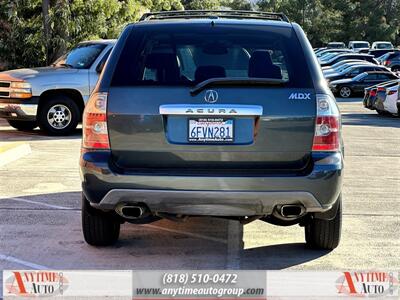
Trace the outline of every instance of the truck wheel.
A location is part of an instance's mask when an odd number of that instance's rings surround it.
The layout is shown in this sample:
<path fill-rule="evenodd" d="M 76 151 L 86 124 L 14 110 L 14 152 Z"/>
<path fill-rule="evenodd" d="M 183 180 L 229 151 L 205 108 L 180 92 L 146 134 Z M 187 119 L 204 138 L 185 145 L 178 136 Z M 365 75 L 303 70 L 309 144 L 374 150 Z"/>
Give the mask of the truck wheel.
<path fill-rule="evenodd" d="M 35 121 L 29 121 L 11 120 L 7 120 L 10 126 L 18 130 L 23 131 L 28 131 L 32 130 L 37 127 L 37 122 Z"/>
<path fill-rule="evenodd" d="M 56 95 L 49 98 L 44 99 L 37 116 L 39 125 L 41 129 L 50 135 L 55 135 L 59 136 L 71 134 L 76 128 L 81 117 L 79 108 L 78 107 L 74 100 L 65 95 Z"/>
<path fill-rule="evenodd" d="M 84 238 L 87 243 L 94 246 L 105 246 L 114 244 L 118 239 L 120 231 L 120 223 L 117 217 L 111 213 L 104 212 L 96 209 L 90 206 L 89 202 L 82 193 L 82 226 Z"/>
<path fill-rule="evenodd" d="M 335 217 L 329 220 L 327 220 L 312 218 L 309 222 L 305 227 L 305 237 L 307 246 L 314 249 L 323 249 L 332 250 L 338 246 L 340 241 L 341 234 L 342 214 L 342 207 L 341 194 L 337 201 L 340 201 L 337 210 Z"/>

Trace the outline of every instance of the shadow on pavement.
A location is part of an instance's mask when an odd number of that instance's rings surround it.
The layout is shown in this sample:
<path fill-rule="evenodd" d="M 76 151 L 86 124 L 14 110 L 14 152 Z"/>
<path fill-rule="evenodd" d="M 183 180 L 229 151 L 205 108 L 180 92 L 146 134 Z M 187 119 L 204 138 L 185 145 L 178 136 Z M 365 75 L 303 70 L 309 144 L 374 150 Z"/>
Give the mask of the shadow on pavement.
<path fill-rule="evenodd" d="M 86 244 L 83 239 L 80 216 L 80 192 L 63 192 L 0 199 L 0 226 L 4 229 L 0 235 L 0 240 L 4 241 L 1 246 L 0 253 L 10 255 L 52 268 L 84 268 L 133 269 L 222 269 L 226 268 L 237 269 L 282 269 L 298 265 L 320 258 L 329 252 L 305 249 L 305 243 L 295 243 L 268 245 L 256 248 L 244 249 L 243 236 L 243 226 L 236 221 L 217 218 L 189 218 L 187 222 L 181 223 L 164 220 L 145 225 L 122 224 L 119 242 L 109 247 L 93 247 Z M 269 224 L 265 224 L 265 233 L 269 231 Z M 266 244 L 275 242 L 266 238 Z M 264 235 L 264 227 L 260 232 Z M 21 245 L 31 245 L 26 248 Z M 260 221 L 259 226 L 264 226 Z"/>
<path fill-rule="evenodd" d="M 400 128 L 400 118 L 388 115 L 389 116 L 383 116 L 376 114 L 370 114 L 364 113 L 366 114 L 343 113 L 342 116 L 342 123 L 343 125 L 366 126 L 387 127 Z"/>
<path fill-rule="evenodd" d="M 319 258 L 329 253 L 331 251 L 326 251 L 307 249 L 305 243 L 291 243 L 287 244 L 281 244 L 266 246 L 244 250 L 241 256 L 241 269 L 257 269 L 278 270 L 287 268 L 302 264 Z"/>
<path fill-rule="evenodd" d="M 76 129 L 71 135 L 67 136 L 49 136 L 44 132 L 37 128 L 33 130 L 29 131 L 19 131 L 10 127 L 0 126 L 0 141 L 21 141 L 36 140 L 34 141 L 43 140 L 59 140 L 66 139 L 64 140 L 78 139 L 82 139 L 82 129 L 80 128 Z"/>
<path fill-rule="evenodd" d="M 357 98 L 344 98 L 336 97 L 336 101 L 339 103 L 354 103 L 359 102 L 361 103 L 363 99 L 359 97 Z"/>

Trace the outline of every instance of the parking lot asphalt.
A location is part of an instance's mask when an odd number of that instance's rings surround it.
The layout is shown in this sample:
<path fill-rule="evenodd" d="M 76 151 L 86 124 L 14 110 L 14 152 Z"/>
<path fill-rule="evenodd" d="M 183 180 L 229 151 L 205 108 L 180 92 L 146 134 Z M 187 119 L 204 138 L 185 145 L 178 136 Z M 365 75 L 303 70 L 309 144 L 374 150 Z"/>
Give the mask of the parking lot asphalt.
<path fill-rule="evenodd" d="M 81 134 L 79 129 L 74 136 L 59 138 L 45 136 L 38 130 L 23 133 L 8 127 L 4 121 L 0 121 L 0 146 L 8 142 L 17 142 L 29 144 L 31 153 L 0 167 L 0 269 L 24 269 L 39 268 L 62 269 L 288 269 L 309 269 L 320 270 L 343 269 L 400 269 L 400 118 L 378 116 L 375 112 L 364 109 L 359 98 L 346 100 L 338 99 L 343 116 L 345 146 L 344 215 L 342 241 L 338 248 L 331 252 L 305 249 L 303 228 L 298 226 L 278 227 L 259 221 L 243 226 L 237 222 L 218 219 L 191 218 L 185 223 L 176 223 L 164 220 L 148 225 L 123 225 L 120 240 L 115 246 L 102 248 L 91 247 L 83 241 L 80 217 L 80 183 L 78 162 Z"/>

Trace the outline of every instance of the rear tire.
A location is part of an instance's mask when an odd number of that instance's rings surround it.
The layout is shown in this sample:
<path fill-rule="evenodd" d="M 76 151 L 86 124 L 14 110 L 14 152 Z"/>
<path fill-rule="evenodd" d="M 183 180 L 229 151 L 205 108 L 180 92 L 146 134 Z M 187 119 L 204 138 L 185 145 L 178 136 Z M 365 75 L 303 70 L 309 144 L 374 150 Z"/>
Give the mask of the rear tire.
<path fill-rule="evenodd" d="M 37 122 L 35 121 L 29 121 L 11 120 L 7 120 L 10 126 L 20 131 L 28 131 L 32 130 L 37 127 Z"/>
<path fill-rule="evenodd" d="M 376 110 L 377 113 L 382 116 L 387 116 L 391 115 L 391 114 L 385 111 L 381 110 Z"/>
<path fill-rule="evenodd" d="M 71 134 L 76 128 L 81 117 L 81 113 L 79 108 L 76 102 L 68 96 L 60 94 L 61 95 L 55 95 L 50 98 L 46 98 L 41 100 L 43 103 L 40 107 L 37 118 L 40 128 L 48 134 L 55 136 L 62 136 Z"/>
<path fill-rule="evenodd" d="M 90 206 L 89 202 L 82 193 L 82 228 L 85 241 L 89 244 L 93 246 L 105 246 L 114 244 L 118 239 L 120 231 L 120 223 L 118 219 L 114 214 L 98 210 Z"/>
<path fill-rule="evenodd" d="M 306 224 L 305 229 L 305 237 L 307 246 L 313 249 L 321 249 L 332 250 L 336 248 L 339 244 L 341 236 L 342 216 L 342 199 L 341 194 L 337 201 L 339 201 L 337 211 L 335 217 L 329 220 L 326 220 L 313 218 Z"/>

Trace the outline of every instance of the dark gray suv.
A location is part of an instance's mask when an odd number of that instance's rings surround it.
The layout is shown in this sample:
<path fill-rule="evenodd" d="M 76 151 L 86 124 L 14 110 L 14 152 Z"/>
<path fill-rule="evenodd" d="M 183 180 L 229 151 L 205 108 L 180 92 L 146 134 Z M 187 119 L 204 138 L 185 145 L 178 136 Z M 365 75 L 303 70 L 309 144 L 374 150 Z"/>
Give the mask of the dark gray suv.
<path fill-rule="evenodd" d="M 83 192 L 82 219 L 85 240 L 92 245 L 109 245 L 118 239 L 120 226 L 124 221 L 136 224 L 153 222 L 162 218 L 181 220 L 191 216 L 209 216 L 233 219 L 245 223 L 258 219 L 281 226 L 298 224 L 305 227 L 306 244 L 313 248 L 333 249 L 339 244 L 341 228 L 341 197 L 343 158 L 340 114 L 334 98 L 323 78 L 314 53 L 302 29 L 281 14 L 231 11 L 184 11 L 145 14 L 138 23 L 127 26 L 118 40 L 84 112 L 82 152 L 80 161 Z"/>

